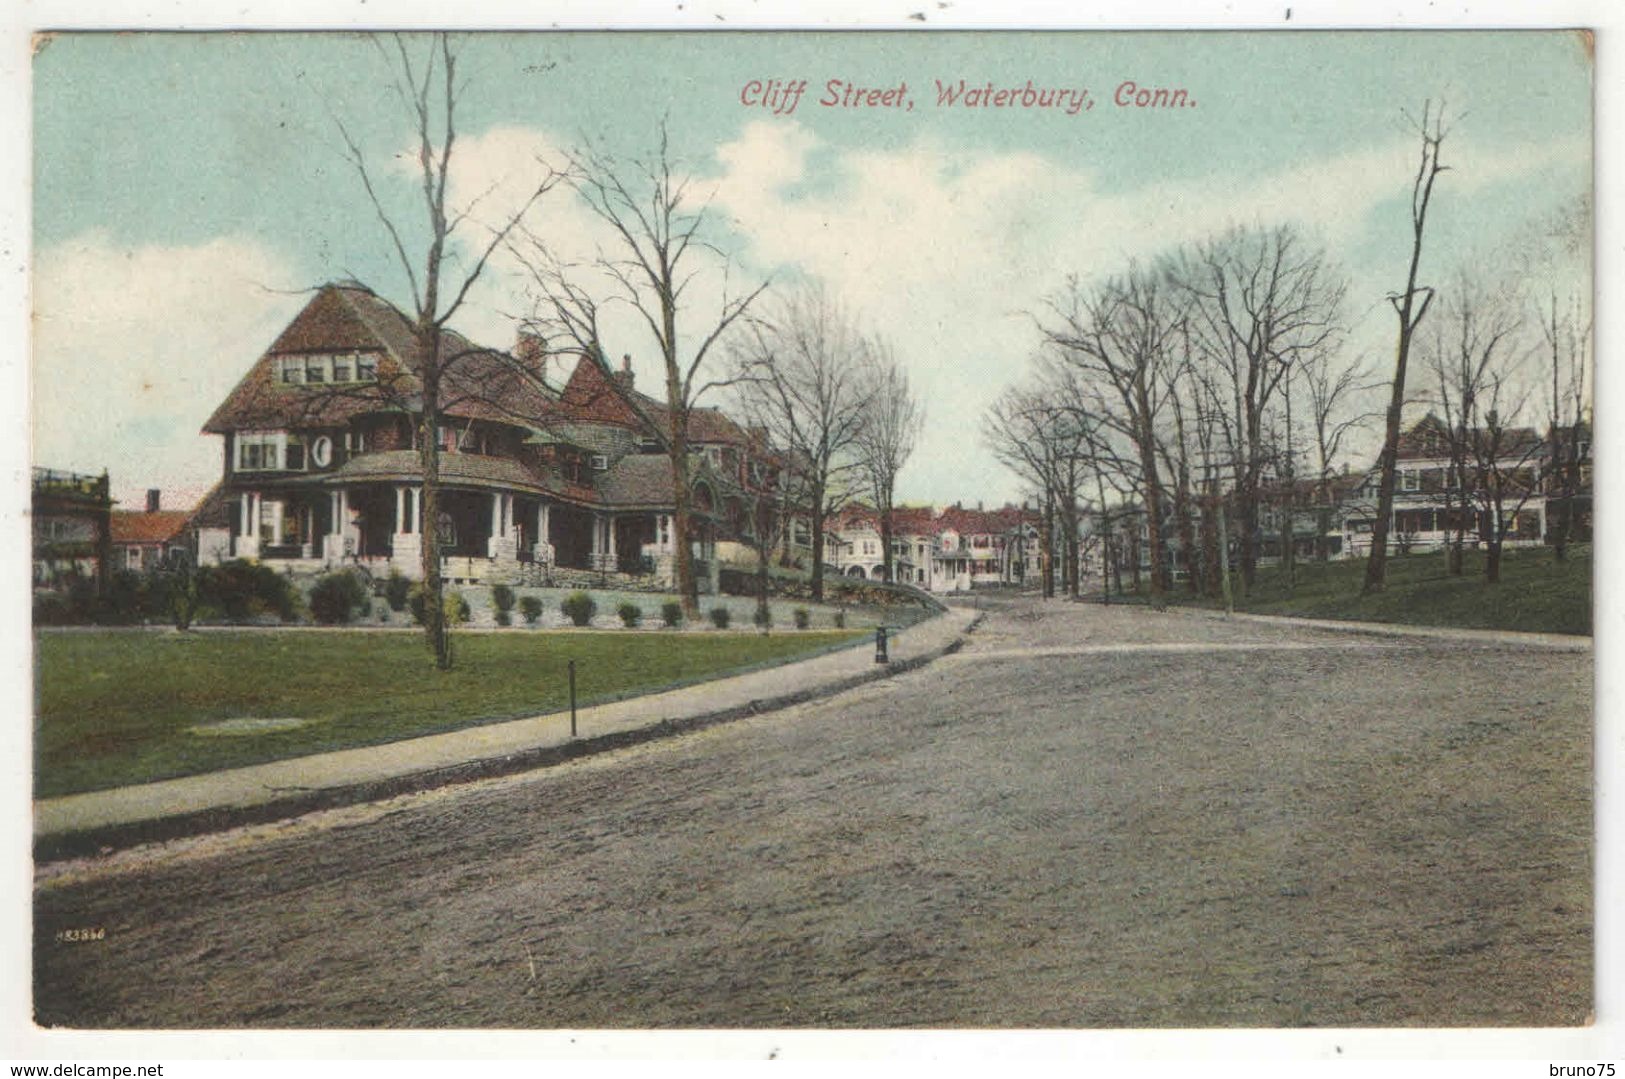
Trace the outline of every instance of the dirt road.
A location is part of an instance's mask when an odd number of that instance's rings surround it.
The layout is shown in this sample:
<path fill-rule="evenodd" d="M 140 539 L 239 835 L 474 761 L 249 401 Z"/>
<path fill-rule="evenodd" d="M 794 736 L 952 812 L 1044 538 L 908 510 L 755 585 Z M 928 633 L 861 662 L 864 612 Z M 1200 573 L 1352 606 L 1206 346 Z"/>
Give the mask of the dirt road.
<path fill-rule="evenodd" d="M 1554 1025 L 1582 1023 L 1590 1007 L 1591 656 L 1233 624 L 1189 615 L 1020 602 L 996 610 L 961 655 L 833 699 L 535 773 L 39 871 L 36 895 L 35 988 L 39 1022 L 84 1027 L 543 1027 Z M 71 943 L 59 933 L 105 929 L 105 939 Z"/>

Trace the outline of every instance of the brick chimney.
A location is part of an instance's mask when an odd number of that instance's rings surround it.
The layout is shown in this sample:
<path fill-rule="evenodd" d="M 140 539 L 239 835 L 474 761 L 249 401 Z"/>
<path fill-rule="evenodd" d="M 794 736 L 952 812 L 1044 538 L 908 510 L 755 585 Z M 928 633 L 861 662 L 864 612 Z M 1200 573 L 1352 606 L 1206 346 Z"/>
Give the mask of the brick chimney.
<path fill-rule="evenodd" d="M 146 493 L 146 512 L 151 513 L 159 512 L 161 507 L 161 489 L 148 489 Z"/>
<path fill-rule="evenodd" d="M 544 385 L 548 385 L 548 359 L 544 339 L 541 335 L 520 330 L 517 336 L 514 352 L 515 358 L 526 368 L 534 370 Z"/>
<path fill-rule="evenodd" d="M 631 359 L 629 354 L 623 354 L 621 368 L 618 372 L 615 372 L 613 376 L 622 387 L 630 392 L 634 386 L 634 376 L 630 366 Z"/>

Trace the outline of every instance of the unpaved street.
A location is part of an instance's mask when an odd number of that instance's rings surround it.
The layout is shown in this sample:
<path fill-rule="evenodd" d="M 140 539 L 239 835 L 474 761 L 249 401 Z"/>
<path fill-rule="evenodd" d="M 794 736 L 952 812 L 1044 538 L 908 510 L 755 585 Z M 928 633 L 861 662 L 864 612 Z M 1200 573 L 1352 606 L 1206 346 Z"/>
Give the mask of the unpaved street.
<path fill-rule="evenodd" d="M 1278 628 L 1181 614 L 1016 601 L 997 607 L 960 655 L 825 701 L 535 773 L 42 871 L 36 895 L 35 986 L 38 1021 L 84 1027 L 524 1027 L 1553 1025 L 1582 1023 L 1590 1007 L 1591 654 Z M 104 927 L 103 941 L 58 942 L 58 930 Z"/>

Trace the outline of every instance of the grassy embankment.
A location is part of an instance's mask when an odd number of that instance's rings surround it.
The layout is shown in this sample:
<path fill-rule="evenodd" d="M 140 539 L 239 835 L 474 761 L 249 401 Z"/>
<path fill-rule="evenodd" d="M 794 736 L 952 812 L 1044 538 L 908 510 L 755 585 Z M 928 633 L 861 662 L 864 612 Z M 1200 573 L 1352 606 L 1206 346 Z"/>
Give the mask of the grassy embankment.
<path fill-rule="evenodd" d="M 822 652 L 867 635 L 860 630 L 772 633 L 628 633 L 561 632 L 459 635 L 455 668 L 446 674 L 433 670 L 417 634 L 258 630 L 220 633 L 120 632 L 43 633 L 36 635 L 35 797 L 46 797 L 186 775 L 355 746 L 372 744 L 568 708 L 567 661 L 577 661 L 578 700 L 584 705 L 646 693 Z M 299 727 L 232 735 L 209 732 L 205 725 L 231 719 L 299 719 Z"/>
<path fill-rule="evenodd" d="M 1251 594 L 1241 598 L 1239 574 L 1235 579 L 1238 611 L 1275 615 L 1552 633 L 1591 634 L 1592 617 L 1592 565 L 1590 545 L 1570 548 L 1566 562 L 1558 562 L 1548 547 L 1506 551 L 1499 584 L 1489 585 L 1482 576 L 1483 554 L 1467 551 L 1463 576 L 1449 574 L 1443 553 L 1396 556 L 1388 560 L 1386 590 L 1362 595 L 1366 560 L 1299 561 L 1291 587 L 1280 567 L 1260 567 Z M 1180 581 L 1170 595 L 1170 600 L 1220 608 L 1222 600 L 1191 598 Z"/>

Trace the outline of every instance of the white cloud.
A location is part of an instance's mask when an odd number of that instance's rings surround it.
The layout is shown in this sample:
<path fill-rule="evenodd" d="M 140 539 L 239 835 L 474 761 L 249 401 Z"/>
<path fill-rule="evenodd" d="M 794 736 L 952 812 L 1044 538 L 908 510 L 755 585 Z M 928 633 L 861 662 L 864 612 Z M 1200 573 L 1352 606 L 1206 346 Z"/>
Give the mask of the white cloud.
<path fill-rule="evenodd" d="M 33 334 L 33 458 L 36 464 L 91 472 L 110 471 L 115 495 L 129 505 L 149 486 L 166 487 L 166 506 L 181 507 L 220 477 L 219 442 L 198 434 L 204 421 L 308 297 L 270 291 L 287 287 L 296 275 L 280 257 L 255 240 L 224 237 L 193 246 L 119 247 L 102 231 L 92 231 L 40 251 L 35 267 Z"/>
<path fill-rule="evenodd" d="M 625 289 L 595 265 L 602 258 L 625 259 L 624 243 L 566 184 L 559 184 L 535 203 L 525 215 L 515 241 L 526 259 L 538 260 L 541 254 L 531 246 L 531 238 L 545 245 L 547 256 L 571 268 L 571 282 L 598 299 L 604 342 L 612 355 L 631 353 L 640 386 L 658 393 L 663 379 L 654 342 L 644 321 L 625 299 Z M 459 140 L 448 188 L 448 208 L 473 208 L 455 246 L 465 266 L 520 209 L 548 168 L 564 168 L 563 144 L 541 129 L 502 126 Z M 497 347 L 513 342 L 517 318 L 533 314 L 536 294 L 525 262 L 503 246 L 494 253 L 486 272 L 454 322 L 474 340 Z M 688 269 L 702 271 L 686 284 L 678 335 L 689 348 L 721 307 L 724 282 L 708 252 L 696 247 L 688 253 Z M 705 182 L 696 182 L 688 193 L 694 207 L 703 204 L 711 192 Z M 633 162 L 622 162 L 630 170 L 625 178 L 636 192 Z"/>
<path fill-rule="evenodd" d="M 1068 274 L 1114 273 L 1132 257 L 1147 257 L 1239 222 L 1296 222 L 1337 249 L 1371 225 L 1367 214 L 1384 200 L 1406 197 L 1415 167 L 1415 141 L 1396 134 L 1389 142 L 1326 159 L 1288 165 L 1273 174 L 1177 181 L 1111 192 L 1092 171 L 1067 168 L 1037 153 L 975 153 L 948 148 L 925 137 L 894 151 L 835 151 L 799 124 L 758 121 L 717 152 L 722 171 L 718 204 L 735 219 L 753 260 L 764 266 L 798 265 L 867 313 L 908 364 L 933 416 L 903 483 L 908 494 L 940 501 L 1013 490 L 1009 476 L 974 447 L 979 416 L 988 399 L 1020 372 L 1035 341 L 1030 315 Z M 1457 140 L 1452 181 L 1462 192 L 1521 175 L 1553 161 L 1584 161 L 1589 148 L 1574 142 L 1494 147 Z M 815 170 L 824 179 L 811 194 L 798 186 Z"/>
<path fill-rule="evenodd" d="M 1019 375 L 1036 340 L 1030 316 L 1069 274 L 1114 274 L 1127 263 L 1242 222 L 1295 222 L 1340 254 L 1357 246 L 1380 203 L 1407 197 L 1415 165 L 1415 140 L 1396 130 L 1387 141 L 1330 158 L 1287 163 L 1271 174 L 1215 175 L 1117 190 L 1093 170 L 1068 168 L 1036 152 L 990 153 L 956 149 L 929 137 L 886 151 L 833 148 L 797 122 L 755 121 L 715 151 L 714 175 L 696 182 L 693 193 L 734 230 L 747 271 L 782 278 L 790 268 L 823 281 L 891 340 L 932 413 L 918 453 L 903 477 L 906 495 L 940 501 L 1014 494 L 1011 478 L 976 447 L 979 418 L 988 398 Z M 505 125 L 460 140 L 449 195 L 454 208 L 479 200 L 457 248 L 465 259 L 522 203 L 545 163 L 562 164 L 565 143 L 542 129 Z M 617 240 L 572 192 L 562 186 L 536 203 L 525 222 L 601 301 L 606 342 L 613 353 L 631 351 L 642 387 L 660 385 L 653 341 L 614 283 L 589 267 L 601 252 L 621 253 Z M 1527 174 L 1554 161 L 1585 161 L 1589 147 L 1575 141 L 1491 147 L 1462 136 L 1451 147 L 1453 197 Z M 500 251 L 457 322 L 474 339 L 500 346 L 513 340 L 514 318 L 530 311 L 525 272 L 516 259 Z M 684 326 L 697 331 L 720 300 L 720 280 L 702 275 L 686 298 Z M 1389 332 L 1379 307 L 1350 303 L 1379 349 Z M 1385 268 L 1349 267 L 1358 276 Z"/>

